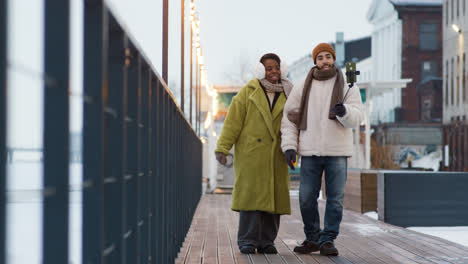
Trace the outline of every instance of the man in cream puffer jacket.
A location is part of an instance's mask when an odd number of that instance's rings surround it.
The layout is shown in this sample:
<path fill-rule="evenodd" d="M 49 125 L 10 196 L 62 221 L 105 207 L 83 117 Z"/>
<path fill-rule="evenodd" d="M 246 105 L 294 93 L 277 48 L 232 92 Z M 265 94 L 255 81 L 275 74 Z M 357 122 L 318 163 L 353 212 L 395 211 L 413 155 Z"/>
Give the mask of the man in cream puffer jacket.
<path fill-rule="evenodd" d="M 343 200 L 347 174 L 347 158 L 351 156 L 353 151 L 353 145 L 352 128 L 358 128 L 363 118 L 363 111 L 359 88 L 354 86 L 346 93 L 348 87 L 339 68 L 333 66 L 336 59 L 333 47 L 326 43 L 321 43 L 314 48 L 313 55 L 315 66 L 311 69 L 305 81 L 294 87 L 285 105 L 281 127 L 282 137 L 282 142 L 281 146 L 289 165 L 293 166 L 297 154 L 301 155 L 301 163 L 299 196 L 301 213 L 304 224 L 304 230 L 306 238 L 302 245 L 295 247 L 294 251 L 300 253 L 308 253 L 320 250 L 321 255 L 338 255 L 338 251 L 335 247 L 333 242 L 338 235 L 343 212 Z M 317 201 L 321 187 L 321 179 L 323 171 L 325 171 L 326 205 L 324 229 L 320 231 L 320 225 Z"/>

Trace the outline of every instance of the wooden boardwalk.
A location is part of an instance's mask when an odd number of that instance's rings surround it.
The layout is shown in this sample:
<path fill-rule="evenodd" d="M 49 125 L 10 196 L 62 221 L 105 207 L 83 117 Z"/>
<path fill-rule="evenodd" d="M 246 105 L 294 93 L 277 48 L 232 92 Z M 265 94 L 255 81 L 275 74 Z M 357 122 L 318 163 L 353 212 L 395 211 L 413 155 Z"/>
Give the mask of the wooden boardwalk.
<path fill-rule="evenodd" d="M 345 210 L 339 237 L 335 243 L 341 255 L 335 257 L 327 257 L 319 255 L 318 252 L 304 255 L 296 254 L 292 251 L 295 245 L 304 239 L 302 224 L 297 198 L 291 197 L 291 203 L 293 211 L 291 216 L 282 216 L 279 235 L 275 243 L 280 254 L 274 255 L 255 254 L 251 255 L 244 255 L 239 252 L 237 245 L 237 237 L 238 214 L 230 210 L 230 195 L 203 195 L 190 229 L 176 263 L 191 263 L 221 264 L 228 263 L 245 264 L 249 263 L 262 264 L 268 263 L 275 264 L 290 264 L 315 263 L 333 264 L 366 263 L 372 264 L 395 263 L 413 264 L 418 263 L 468 263 L 468 248 L 442 239 L 418 233 L 413 231 L 383 223 L 349 210 Z M 323 219 L 324 203 L 320 201 L 321 219 Z"/>

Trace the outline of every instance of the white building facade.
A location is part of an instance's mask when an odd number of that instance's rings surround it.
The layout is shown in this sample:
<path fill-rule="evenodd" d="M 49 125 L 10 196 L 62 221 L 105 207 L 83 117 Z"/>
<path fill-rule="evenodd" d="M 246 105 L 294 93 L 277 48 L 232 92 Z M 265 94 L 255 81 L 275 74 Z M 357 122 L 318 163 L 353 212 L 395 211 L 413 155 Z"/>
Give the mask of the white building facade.
<path fill-rule="evenodd" d="M 368 21 L 373 25 L 372 38 L 371 72 L 367 78 L 363 81 L 368 83 L 359 86 L 368 88 L 367 93 L 369 100 L 371 124 L 388 123 L 395 122 L 395 109 L 401 107 L 401 88 L 405 87 L 408 80 L 401 80 L 402 49 L 402 22 L 398 17 L 398 13 L 390 0 L 374 0 L 371 5 L 368 11 L 367 16 Z"/>
<path fill-rule="evenodd" d="M 446 124 L 452 121 L 464 121 L 468 119 L 468 97 L 467 74 L 467 62 L 468 58 L 466 58 L 468 49 L 468 27 L 467 0 L 444 0 L 443 3 L 443 90 L 443 123 Z"/>

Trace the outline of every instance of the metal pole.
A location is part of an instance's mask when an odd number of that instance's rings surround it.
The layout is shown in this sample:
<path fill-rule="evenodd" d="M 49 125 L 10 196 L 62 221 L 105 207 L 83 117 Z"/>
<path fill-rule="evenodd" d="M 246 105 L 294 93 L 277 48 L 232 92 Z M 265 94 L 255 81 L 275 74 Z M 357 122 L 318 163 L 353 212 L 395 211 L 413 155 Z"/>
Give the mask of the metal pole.
<path fill-rule="evenodd" d="M 185 54 L 184 50 L 185 46 L 184 44 L 185 38 L 185 0 L 181 0 L 181 102 L 180 104 L 182 112 L 184 112 L 184 86 L 185 82 L 184 79 L 185 73 L 184 69 L 185 61 Z"/>
<path fill-rule="evenodd" d="M 193 21 L 191 16 L 190 33 L 190 101 L 189 105 L 190 109 L 189 114 L 190 122 L 192 125 L 193 127 L 193 121 L 192 117 L 193 107 L 193 30 L 192 25 Z M 191 0 L 191 9 L 193 6 L 193 0 Z"/>
<path fill-rule="evenodd" d="M 7 16 L 7 8 L 8 0 L 0 0 L 0 74 L 0 146 L 0 193 L 5 194 L 6 188 L 6 111 L 7 85 Z M 5 232 L 6 216 L 5 209 L 6 201 L 5 195 L 1 195 L 0 196 L 0 263 L 5 263 L 6 261 L 5 255 L 6 249 L 6 242 L 5 244 L 6 236 Z"/>
<path fill-rule="evenodd" d="M 108 24 L 108 14 L 102 0 L 84 1 L 84 50 L 83 73 L 83 88 L 84 94 L 93 99 L 84 101 L 83 112 L 83 206 L 82 226 L 83 224 L 82 255 L 82 263 L 102 263 L 102 251 L 104 247 L 104 196 L 103 187 L 105 152 L 105 145 L 107 141 L 107 127 L 104 121 L 104 108 L 107 104 L 108 85 L 107 80 Z"/>
<path fill-rule="evenodd" d="M 162 53 L 163 60 L 162 64 L 163 62 L 162 69 L 163 67 L 162 77 L 166 84 L 168 83 L 168 0 L 163 0 L 163 49 Z"/>
<path fill-rule="evenodd" d="M 198 135 L 198 93 L 199 91 L 198 86 L 199 80 L 198 82 L 199 76 L 199 70 L 198 57 L 196 54 L 195 63 L 195 76 L 196 74 L 195 83 L 195 130 L 197 133 Z"/>
<path fill-rule="evenodd" d="M 367 87 L 366 90 L 366 101 L 365 130 L 365 167 L 366 169 L 370 169 L 371 165 L 371 146 L 370 139 L 371 141 L 370 132 L 370 121 L 371 123 L 370 116 L 370 100 L 371 98 L 369 92 L 371 87 Z"/>
<path fill-rule="evenodd" d="M 127 96 L 125 91 L 126 87 L 127 69 L 125 65 L 126 56 L 125 53 L 125 34 L 114 16 L 110 15 L 109 19 L 108 44 L 107 79 L 108 84 L 107 105 L 105 109 L 105 121 L 108 126 L 108 143 L 105 150 L 107 153 L 105 165 L 104 192 L 105 205 L 104 209 L 106 226 L 105 230 L 106 234 L 106 247 L 104 255 L 104 263 L 125 263 L 121 260 L 125 257 L 123 235 L 124 232 L 122 226 L 124 222 L 123 213 L 125 209 L 123 205 L 123 201 L 125 197 L 123 185 L 125 184 L 124 174 L 126 165 L 125 152 L 126 144 L 125 139 L 127 122 L 125 120 L 127 112 L 126 104 Z"/>
<path fill-rule="evenodd" d="M 201 114 L 202 105 L 201 107 L 202 99 L 202 87 L 201 72 L 201 68 L 200 66 L 199 73 L 199 77 L 200 75 L 199 82 L 199 97 L 198 102 L 199 100 L 198 106 L 199 104 L 198 115 L 199 120 L 198 132 L 199 137 L 201 133 L 201 123 L 202 119 Z"/>
<path fill-rule="evenodd" d="M 44 82 L 44 102 L 43 167 L 44 182 L 43 203 L 43 235 L 42 239 L 43 251 L 42 263 L 68 263 L 69 227 L 69 101 L 69 60 L 70 56 L 69 43 L 70 0 L 46 0 L 44 8 L 44 74 L 46 78 Z"/>

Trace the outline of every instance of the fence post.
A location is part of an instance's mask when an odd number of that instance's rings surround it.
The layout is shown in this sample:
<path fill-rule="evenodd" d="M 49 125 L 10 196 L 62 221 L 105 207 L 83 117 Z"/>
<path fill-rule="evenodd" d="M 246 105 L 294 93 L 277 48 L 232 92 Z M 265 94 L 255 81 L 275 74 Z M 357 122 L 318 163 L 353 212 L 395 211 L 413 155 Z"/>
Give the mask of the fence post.
<path fill-rule="evenodd" d="M 102 0 L 84 1 L 84 49 L 83 90 L 85 95 L 83 120 L 83 188 L 82 253 L 83 263 L 102 263 L 102 251 L 104 247 L 104 205 L 103 186 L 105 153 L 104 148 L 107 141 L 107 127 L 104 122 L 104 108 L 107 103 L 107 97 L 105 96 L 108 92 L 107 77 L 107 54 L 108 44 L 107 40 L 108 20 L 108 15 Z"/>
<path fill-rule="evenodd" d="M 44 156 L 44 164 L 43 173 L 44 177 L 43 216 L 43 263 L 68 263 L 69 187 L 69 64 L 69 15 L 70 11 L 69 0 L 46 0 L 44 18 L 45 22 L 44 69 L 45 78 L 44 83 L 44 134 L 43 138 Z"/>
<path fill-rule="evenodd" d="M 127 116 L 124 121 L 128 124 L 126 138 L 127 142 L 126 153 L 127 159 L 125 179 L 126 184 L 125 189 L 126 196 L 124 201 L 126 210 L 125 212 L 124 235 L 127 241 L 125 243 L 126 263 L 139 263 L 137 251 L 138 250 L 137 239 L 138 218 L 137 207 L 137 203 L 138 187 L 137 183 L 138 177 L 138 149 L 139 139 L 138 135 L 139 95 L 139 86 L 140 56 L 135 56 L 137 53 L 135 48 L 127 39 L 126 56 L 126 66 L 128 69 L 126 80 L 128 101 L 127 102 Z"/>

